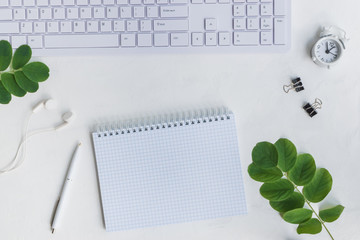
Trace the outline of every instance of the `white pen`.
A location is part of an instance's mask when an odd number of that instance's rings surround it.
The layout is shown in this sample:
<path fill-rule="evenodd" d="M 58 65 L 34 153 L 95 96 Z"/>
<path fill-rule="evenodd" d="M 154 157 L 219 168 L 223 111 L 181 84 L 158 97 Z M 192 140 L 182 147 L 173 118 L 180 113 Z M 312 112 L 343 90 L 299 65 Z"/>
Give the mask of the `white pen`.
<path fill-rule="evenodd" d="M 52 233 L 54 233 L 55 228 L 56 229 L 59 219 L 59 217 L 62 211 L 64 200 L 66 199 L 69 185 L 72 179 L 73 167 L 74 166 L 79 154 L 78 154 L 81 143 L 79 143 L 76 148 L 74 152 L 70 163 L 68 169 L 66 177 L 64 181 L 62 189 L 58 199 L 56 207 L 51 224 Z"/>

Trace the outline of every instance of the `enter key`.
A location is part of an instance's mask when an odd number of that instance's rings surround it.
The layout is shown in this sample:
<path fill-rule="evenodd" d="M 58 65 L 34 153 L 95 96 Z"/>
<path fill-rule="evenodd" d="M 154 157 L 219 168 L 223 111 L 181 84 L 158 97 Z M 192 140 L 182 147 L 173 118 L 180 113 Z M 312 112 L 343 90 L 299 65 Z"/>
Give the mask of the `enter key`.
<path fill-rule="evenodd" d="M 160 9 L 160 14 L 162 18 L 175 18 L 184 17 L 188 17 L 188 6 L 162 6 Z"/>

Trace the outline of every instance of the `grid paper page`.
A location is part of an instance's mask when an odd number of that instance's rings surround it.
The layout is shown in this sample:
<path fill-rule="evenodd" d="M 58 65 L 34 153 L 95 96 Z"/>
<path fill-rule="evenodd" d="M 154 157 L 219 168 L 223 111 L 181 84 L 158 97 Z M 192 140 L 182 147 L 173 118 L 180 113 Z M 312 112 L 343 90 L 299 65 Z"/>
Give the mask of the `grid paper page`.
<path fill-rule="evenodd" d="M 98 133 L 93 133 L 93 138 L 98 171 L 105 224 L 107 231 L 115 231 L 200 220 L 245 214 L 246 206 L 234 117 L 230 114 L 230 119 L 196 124 L 131 133 L 98 137 Z"/>

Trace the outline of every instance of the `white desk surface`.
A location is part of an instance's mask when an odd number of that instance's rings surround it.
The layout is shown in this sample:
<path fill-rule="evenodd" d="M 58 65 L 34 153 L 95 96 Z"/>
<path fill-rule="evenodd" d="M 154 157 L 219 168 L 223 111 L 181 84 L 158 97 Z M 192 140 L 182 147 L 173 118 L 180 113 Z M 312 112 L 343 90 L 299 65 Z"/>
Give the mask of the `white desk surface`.
<path fill-rule="evenodd" d="M 274 142 L 280 137 L 286 137 L 292 140 L 301 152 L 310 152 L 314 157 L 318 167 L 327 167 L 334 179 L 333 189 L 327 199 L 343 204 L 346 208 L 339 220 L 327 225 L 335 239 L 359 239 L 358 219 L 360 214 L 360 195 L 358 190 L 360 162 L 360 71 L 359 62 L 360 50 L 358 46 L 360 35 L 360 2 L 352 0 L 293 0 L 292 50 L 285 54 L 201 55 L 140 55 L 77 57 L 41 57 L 51 68 L 51 78 L 40 86 L 39 92 L 22 98 L 16 98 L 8 105 L 0 106 L 0 164 L 5 165 L 13 156 L 20 138 L 20 126 L 33 105 L 43 98 L 52 97 L 59 102 L 59 111 L 44 111 L 34 116 L 31 128 L 51 126 L 58 122 L 62 113 L 70 109 L 78 115 L 76 121 L 65 130 L 34 137 L 28 143 L 28 152 L 24 164 L 14 172 L 0 176 L 0 239 L 58 239 L 77 240 L 81 239 L 172 240 L 194 239 L 199 240 L 236 240 L 240 239 L 253 240 L 267 239 L 271 240 L 330 239 L 325 231 L 316 236 L 296 234 L 296 225 L 285 223 L 259 194 L 259 188 L 261 184 L 250 179 L 246 170 L 251 161 L 251 150 L 257 142 L 264 140 Z M 99 120 L 115 116 L 132 116 L 136 114 L 224 104 L 236 114 L 242 165 L 249 215 L 121 232 L 107 233 L 104 227 L 93 151 L 90 134 L 91 126 Z M 335 24 L 345 29 L 351 38 L 343 60 L 331 70 L 319 68 L 309 58 L 310 48 L 321 25 Z M 60 225 L 55 234 L 51 234 L 49 225 L 53 208 L 62 184 L 67 167 L 74 147 L 79 140 L 83 142 L 82 156 L 75 170 L 75 177 Z M 283 93 L 282 86 L 296 76 L 301 76 L 306 90 L 300 93 Z M 309 118 L 301 107 L 306 101 L 312 101 L 317 97 L 323 101 L 323 107 L 314 118 Z"/>

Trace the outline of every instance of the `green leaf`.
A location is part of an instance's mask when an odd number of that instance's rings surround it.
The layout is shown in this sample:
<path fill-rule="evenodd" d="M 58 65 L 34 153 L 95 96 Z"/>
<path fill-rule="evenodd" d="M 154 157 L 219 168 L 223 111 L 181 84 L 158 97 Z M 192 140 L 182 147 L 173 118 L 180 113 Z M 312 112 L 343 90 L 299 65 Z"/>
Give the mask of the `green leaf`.
<path fill-rule="evenodd" d="M 254 163 L 258 166 L 262 168 L 269 168 L 276 167 L 278 162 L 278 154 L 275 146 L 272 144 L 268 142 L 259 142 L 261 143 L 257 143 L 252 152 L 252 159 Z"/>
<path fill-rule="evenodd" d="M 260 190 L 260 194 L 265 198 L 269 200 L 276 201 L 281 201 L 286 199 L 290 197 L 294 191 L 294 187 L 292 183 L 285 179 L 280 179 L 276 181 L 271 183 L 265 183 L 261 186 Z"/>
<path fill-rule="evenodd" d="M 270 204 L 272 208 L 279 212 L 286 212 L 297 208 L 301 208 L 304 206 L 305 200 L 303 196 L 299 193 L 297 192 L 293 192 L 291 196 L 288 198 L 282 201 L 270 201 Z"/>
<path fill-rule="evenodd" d="M 3 85 L 2 81 L 0 81 L 0 103 L 3 104 L 8 104 L 11 100 L 11 94 L 7 91 Z"/>
<path fill-rule="evenodd" d="M 10 93 L 18 97 L 23 97 L 26 93 L 26 91 L 25 91 L 19 87 L 20 86 L 16 83 L 14 75 L 9 73 L 3 73 L 1 76 L 1 80 L 6 90 Z"/>
<path fill-rule="evenodd" d="M 261 168 L 256 165 L 253 163 L 251 164 L 250 164 L 248 168 L 248 172 L 251 178 L 257 181 L 262 182 L 272 182 L 277 180 L 281 178 L 283 175 L 280 169 L 276 167 L 270 168 Z"/>
<path fill-rule="evenodd" d="M 0 71 L 2 71 L 6 70 L 9 66 L 11 62 L 12 56 L 12 48 L 9 42 L 4 40 L 1 40 L 0 43 Z"/>
<path fill-rule="evenodd" d="M 12 63 L 12 66 L 15 70 L 20 68 L 24 66 L 24 65 L 28 63 L 32 55 L 32 51 L 30 47 L 27 45 L 22 45 L 15 51 Z"/>
<path fill-rule="evenodd" d="M 40 62 L 33 62 L 28 64 L 23 67 L 23 71 L 27 78 L 34 82 L 42 82 L 48 79 L 49 75 L 49 68 L 44 64 Z"/>
<path fill-rule="evenodd" d="M 18 71 L 14 73 L 16 82 L 22 89 L 28 92 L 33 93 L 37 91 L 39 87 L 39 84 L 35 82 L 31 81 L 26 77 L 22 71 Z"/>
<path fill-rule="evenodd" d="M 292 180 L 296 185 L 300 186 L 303 186 L 308 183 L 312 180 L 314 176 L 316 171 L 316 167 L 314 159 L 310 154 L 300 154 L 297 158 L 297 160 L 295 166 L 290 170 L 288 175 L 291 181 Z"/>
<path fill-rule="evenodd" d="M 322 220 L 326 222 L 332 222 L 338 219 L 342 213 L 344 209 L 344 206 L 340 205 L 338 205 L 332 208 L 326 209 L 320 211 L 319 214 Z"/>
<path fill-rule="evenodd" d="M 321 232 L 322 230 L 322 226 L 319 220 L 314 218 L 311 219 L 303 223 L 299 224 L 299 225 L 297 229 L 297 233 L 300 234 L 316 234 Z"/>
<path fill-rule="evenodd" d="M 283 215 L 284 220 L 290 223 L 297 224 L 299 224 L 308 221 L 311 217 L 313 213 L 311 210 L 303 208 L 296 208 L 298 209 L 294 209 L 287 212 Z"/>
<path fill-rule="evenodd" d="M 278 165 L 281 170 L 285 172 L 289 171 L 295 164 L 295 163 L 297 159 L 297 152 L 296 148 L 292 142 L 287 139 L 281 138 L 275 144 L 278 154 Z"/>
<path fill-rule="evenodd" d="M 310 201 L 316 203 L 322 201 L 327 195 L 330 191 L 332 187 L 332 178 L 330 174 L 326 169 L 322 168 L 321 168 L 317 170 L 314 177 L 311 181 L 311 182 L 304 186 L 303 191 L 304 196 Z"/>

